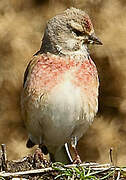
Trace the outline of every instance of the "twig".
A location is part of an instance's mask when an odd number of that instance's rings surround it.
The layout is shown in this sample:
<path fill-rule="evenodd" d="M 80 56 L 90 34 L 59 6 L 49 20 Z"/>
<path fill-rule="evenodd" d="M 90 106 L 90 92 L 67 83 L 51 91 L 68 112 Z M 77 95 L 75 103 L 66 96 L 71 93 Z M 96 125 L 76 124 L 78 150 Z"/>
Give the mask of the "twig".
<path fill-rule="evenodd" d="M 118 175 L 116 180 L 119 180 L 120 178 L 120 173 L 121 175 L 120 171 L 118 171 Z"/>
<path fill-rule="evenodd" d="M 43 173 L 51 171 L 54 171 L 54 168 L 53 170 L 50 166 L 50 168 L 39 169 L 26 171 L 12 173 L 0 172 L 0 176 L 5 177 L 9 177 L 10 176 L 14 177 L 18 177 L 22 175 L 27 175 L 36 174 Z"/>
<path fill-rule="evenodd" d="M 1 162 L 2 160 L 1 164 L 2 162 L 1 167 L 2 171 L 6 171 L 7 169 L 7 160 L 6 149 L 6 145 L 5 144 L 1 144 Z"/>
<path fill-rule="evenodd" d="M 114 149 L 110 148 L 110 154 L 109 152 L 110 157 L 110 161 L 112 165 L 113 163 L 113 157 L 112 152 L 113 154 L 113 150 Z"/>

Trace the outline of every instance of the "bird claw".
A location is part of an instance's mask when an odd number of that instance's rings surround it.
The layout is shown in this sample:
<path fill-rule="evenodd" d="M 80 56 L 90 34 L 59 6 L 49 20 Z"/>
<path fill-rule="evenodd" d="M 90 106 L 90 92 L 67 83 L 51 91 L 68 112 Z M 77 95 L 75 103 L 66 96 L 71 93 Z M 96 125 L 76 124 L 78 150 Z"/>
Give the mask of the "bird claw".
<path fill-rule="evenodd" d="M 43 162 L 43 165 L 46 160 L 44 157 L 44 156 L 40 148 L 37 148 L 35 151 L 34 155 L 33 156 L 33 165 L 36 169 L 39 165 L 40 167 L 40 163 L 41 165 Z"/>
<path fill-rule="evenodd" d="M 82 162 L 79 155 L 78 154 L 74 160 L 73 159 L 73 164 L 81 164 Z"/>

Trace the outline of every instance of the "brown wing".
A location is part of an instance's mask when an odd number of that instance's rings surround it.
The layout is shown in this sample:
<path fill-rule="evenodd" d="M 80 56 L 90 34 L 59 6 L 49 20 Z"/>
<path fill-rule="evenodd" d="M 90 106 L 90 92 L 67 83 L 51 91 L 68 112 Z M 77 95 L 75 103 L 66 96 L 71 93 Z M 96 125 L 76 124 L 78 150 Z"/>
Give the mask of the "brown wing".
<path fill-rule="evenodd" d="M 33 68 L 37 62 L 39 58 L 39 56 L 34 56 L 30 61 L 25 71 L 24 76 L 23 87 L 23 89 L 27 80 L 28 74 L 31 73 L 31 72 Z"/>

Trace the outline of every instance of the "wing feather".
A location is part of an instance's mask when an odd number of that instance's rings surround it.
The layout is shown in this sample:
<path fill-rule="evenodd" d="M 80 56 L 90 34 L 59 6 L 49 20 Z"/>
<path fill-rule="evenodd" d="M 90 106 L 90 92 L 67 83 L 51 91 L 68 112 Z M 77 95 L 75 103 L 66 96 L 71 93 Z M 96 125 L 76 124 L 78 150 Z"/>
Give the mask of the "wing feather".
<path fill-rule="evenodd" d="M 30 61 L 28 64 L 24 74 L 23 89 L 25 85 L 25 84 L 27 80 L 28 75 L 30 74 L 33 68 L 36 64 L 39 59 L 40 56 L 34 56 Z"/>

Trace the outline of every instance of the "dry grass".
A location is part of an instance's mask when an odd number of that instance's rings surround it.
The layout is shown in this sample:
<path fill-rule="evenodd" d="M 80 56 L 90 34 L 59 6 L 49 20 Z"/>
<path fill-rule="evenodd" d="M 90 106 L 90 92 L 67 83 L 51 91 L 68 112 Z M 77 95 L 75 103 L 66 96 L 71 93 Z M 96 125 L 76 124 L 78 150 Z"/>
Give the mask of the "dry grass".
<path fill-rule="evenodd" d="M 1 0 L 0 3 L 0 143 L 7 143 L 9 157 L 14 159 L 25 155 L 28 151 L 25 146 L 26 137 L 26 133 L 20 113 L 20 95 L 22 84 L 23 74 L 30 57 L 39 49 L 44 28 L 47 20 L 51 17 L 69 7 L 73 4 L 76 7 L 86 10 L 89 14 L 94 24 L 96 31 L 96 33 L 103 42 L 105 46 L 92 48 L 91 51 L 92 57 L 97 65 L 99 73 L 100 82 L 99 113 L 92 127 L 88 131 L 86 135 L 79 141 L 79 150 L 82 160 L 104 162 L 109 162 L 108 150 L 113 146 L 115 153 L 115 162 L 118 164 L 126 164 L 126 160 L 125 156 L 126 150 L 126 132 L 125 128 L 126 124 L 126 66 L 126 62 L 125 58 L 126 52 L 125 48 L 126 44 L 126 23 L 125 19 L 126 15 L 126 4 L 125 0 L 75 0 L 77 1 L 57 0 L 50 0 L 46 1 L 38 0 Z"/>

